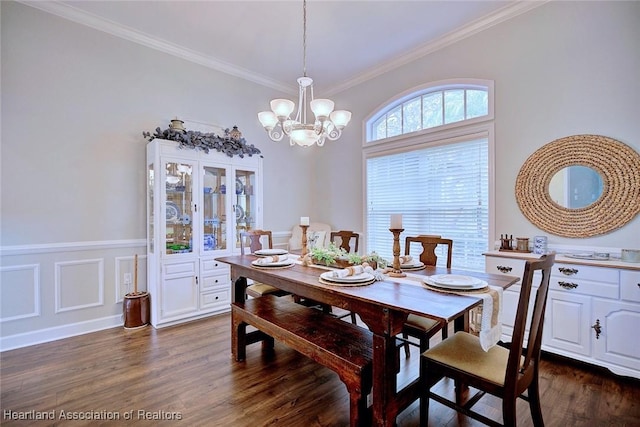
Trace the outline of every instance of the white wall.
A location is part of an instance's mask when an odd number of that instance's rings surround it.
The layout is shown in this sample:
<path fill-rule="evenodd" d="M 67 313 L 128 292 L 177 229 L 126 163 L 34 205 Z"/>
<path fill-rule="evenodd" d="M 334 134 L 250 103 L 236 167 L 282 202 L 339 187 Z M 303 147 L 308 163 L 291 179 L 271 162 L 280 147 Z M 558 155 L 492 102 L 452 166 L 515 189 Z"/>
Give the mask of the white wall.
<path fill-rule="evenodd" d="M 396 94 L 427 82 L 462 77 L 496 80 L 496 232 L 527 236 L 543 233 L 527 221 L 517 208 L 513 187 L 520 166 L 533 151 L 557 138 L 580 133 L 602 134 L 619 140 L 640 151 L 637 101 L 640 97 L 640 2 L 552 2 L 333 97 L 338 105 L 355 113 L 342 138 L 321 148 L 301 149 L 268 140 L 256 118 L 256 112 L 264 109 L 268 100 L 282 94 L 57 17 L 16 2 L 1 1 L 1 25 L 1 138 L 1 198 L 2 312 L 11 312 L 10 301 L 20 302 L 24 313 L 37 313 L 28 318 L 1 322 L 2 338 L 21 343 L 120 324 L 121 304 L 115 303 L 121 285 L 119 276 L 134 254 L 145 251 L 145 141 L 140 133 L 166 126 L 173 116 L 225 126 L 238 125 L 248 141 L 260 147 L 264 156 L 264 226 L 275 231 L 289 231 L 302 215 L 331 224 L 333 228 L 363 230 L 362 181 L 362 122 L 367 115 Z M 566 239 L 550 236 L 551 243 L 623 247 L 640 247 L 640 218 L 636 217 L 630 224 L 607 235 L 586 239 Z M 88 301 L 63 300 L 62 306 L 73 310 L 55 313 L 55 300 L 77 287 Z M 58 282 L 55 272 L 75 261 L 86 261 Z M 89 271 L 85 284 L 77 279 L 76 272 Z M 93 259 L 103 259 L 101 273 Z"/>
<path fill-rule="evenodd" d="M 24 319 L 5 320 L 1 323 L 2 337 L 20 337 L 11 342 L 20 343 L 30 338 L 19 336 L 53 328 L 35 338 L 77 333 L 80 322 L 86 330 L 121 324 L 122 305 L 115 302 L 122 277 L 119 258 L 145 254 L 145 145 L 142 132 L 167 127 L 170 119 L 175 117 L 229 127 L 237 124 L 247 140 L 262 150 L 264 173 L 270 178 L 264 182 L 264 199 L 278 202 L 264 205 L 264 228 L 289 231 L 302 215 L 307 215 L 310 198 L 308 175 L 309 154 L 269 140 L 255 116 L 270 100 L 283 94 L 83 26 L 16 2 L 2 1 L 0 5 L 1 23 L 1 100 L 2 104 L 1 161 L 1 302 L 0 318 L 14 317 L 16 313 L 28 314 Z M 82 264 L 58 281 L 56 271 L 63 262 L 81 261 L 101 259 L 102 270 L 90 270 L 91 277 L 81 282 L 74 273 L 89 268 Z M 68 294 L 68 289 L 76 289 L 82 300 L 63 302 L 74 309 L 60 313 L 55 312 L 56 299 Z M 38 296 L 26 290 L 39 288 Z M 34 275 L 33 264 L 39 267 Z"/>
<path fill-rule="evenodd" d="M 328 202 L 317 207 L 329 223 L 345 228 L 364 229 L 362 213 L 362 160 L 363 120 L 380 105 L 401 92 L 428 82 L 457 78 L 479 78 L 495 80 L 496 204 L 495 208 L 496 238 L 503 232 L 519 236 L 549 235 L 550 244 L 627 248 L 640 248 L 640 215 L 624 227 L 605 235 L 584 239 L 569 239 L 550 235 L 531 224 L 519 210 L 515 198 L 515 180 L 521 166 L 528 157 L 540 147 L 558 138 L 578 134 L 600 134 L 619 140 L 640 152 L 640 123 L 638 119 L 640 88 L 640 2 L 550 2 L 528 12 L 336 96 L 336 103 L 353 112 L 352 122 L 340 141 L 325 144 L 318 170 L 334 172 L 318 174 L 323 183 L 320 193 Z M 343 171 L 352 170 L 348 177 Z"/>

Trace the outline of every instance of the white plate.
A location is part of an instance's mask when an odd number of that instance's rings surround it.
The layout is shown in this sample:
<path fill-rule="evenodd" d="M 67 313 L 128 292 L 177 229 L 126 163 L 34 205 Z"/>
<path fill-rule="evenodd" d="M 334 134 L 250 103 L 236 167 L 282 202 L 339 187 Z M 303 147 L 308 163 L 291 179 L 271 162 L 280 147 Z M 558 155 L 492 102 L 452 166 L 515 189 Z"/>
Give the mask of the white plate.
<path fill-rule="evenodd" d="M 288 251 L 287 251 L 283 249 L 259 249 L 261 250 L 256 250 L 253 255 L 260 256 L 276 256 L 288 254 Z"/>
<path fill-rule="evenodd" d="M 286 260 L 264 264 L 262 264 L 258 262 L 259 260 L 252 261 L 252 263 L 251 264 L 257 267 L 278 267 L 287 266 L 291 265 L 295 263 L 295 260 L 290 259 L 286 259 Z"/>
<path fill-rule="evenodd" d="M 363 273 L 355 275 L 345 277 L 341 278 L 337 277 L 331 277 L 332 271 L 321 273 L 320 277 L 327 281 L 338 283 L 357 283 L 370 281 L 376 278 L 372 274 L 368 273 Z"/>
<path fill-rule="evenodd" d="M 177 204 L 173 202 L 167 200 L 166 205 L 166 222 L 177 222 L 180 216 L 180 210 Z"/>
<path fill-rule="evenodd" d="M 422 262 L 413 262 L 415 263 L 405 264 L 401 264 L 400 267 L 401 269 L 406 268 L 404 269 L 418 268 L 423 267 L 425 264 Z"/>
<path fill-rule="evenodd" d="M 478 279 L 478 283 L 468 286 L 456 286 L 438 284 L 429 278 L 433 276 L 431 276 L 423 278 L 424 283 L 435 288 L 439 288 L 445 290 L 451 290 L 466 291 L 482 289 L 486 288 L 489 284 L 485 281 Z"/>
<path fill-rule="evenodd" d="M 452 274 L 444 274 L 442 275 L 435 275 L 429 276 L 430 281 L 434 282 L 438 285 L 443 286 L 461 288 L 469 288 L 475 286 L 483 281 L 479 279 L 471 276 L 458 275 Z"/>

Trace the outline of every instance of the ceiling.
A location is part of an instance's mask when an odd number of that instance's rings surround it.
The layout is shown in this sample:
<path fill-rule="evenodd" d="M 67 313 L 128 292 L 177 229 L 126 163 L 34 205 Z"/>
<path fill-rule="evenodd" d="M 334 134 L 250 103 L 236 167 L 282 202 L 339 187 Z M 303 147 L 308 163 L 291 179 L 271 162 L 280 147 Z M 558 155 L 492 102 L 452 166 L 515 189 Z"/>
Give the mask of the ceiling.
<path fill-rule="evenodd" d="M 297 91 L 296 79 L 303 74 L 303 1 L 216 1 L 29 1 L 23 3 L 74 21 L 269 87 L 291 93 Z M 314 79 L 315 93 L 327 96 L 345 89 L 542 4 L 545 1 L 493 0 L 456 1 L 416 0 L 411 1 L 355 0 L 349 1 L 307 0 L 307 74 Z"/>

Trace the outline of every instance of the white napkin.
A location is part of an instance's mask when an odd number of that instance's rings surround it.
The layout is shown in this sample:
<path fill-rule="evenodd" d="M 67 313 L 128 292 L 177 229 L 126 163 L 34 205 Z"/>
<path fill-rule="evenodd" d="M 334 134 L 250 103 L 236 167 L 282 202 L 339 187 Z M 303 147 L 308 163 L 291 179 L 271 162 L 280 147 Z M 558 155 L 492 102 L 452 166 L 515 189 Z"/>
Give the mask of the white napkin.
<path fill-rule="evenodd" d="M 255 261 L 255 264 L 261 265 L 265 265 L 273 263 L 282 262 L 287 260 L 288 258 L 288 254 L 284 254 L 286 255 L 278 255 L 268 256 L 262 257 Z"/>
<path fill-rule="evenodd" d="M 327 276 L 337 278 L 344 278 L 350 276 L 357 275 L 365 272 L 365 268 L 361 265 L 354 265 L 356 266 L 351 266 L 343 269 L 331 271 L 331 273 Z"/>
<path fill-rule="evenodd" d="M 488 351 L 492 347 L 497 344 L 501 337 L 502 329 L 502 325 L 500 321 L 500 314 L 501 310 L 503 289 L 500 287 L 489 286 L 489 292 L 478 294 L 470 294 L 476 296 L 480 296 L 483 300 L 482 305 L 471 310 L 470 315 L 470 328 L 472 332 L 478 335 L 481 346 L 484 351 Z M 500 306 L 494 311 L 494 300 Z"/>
<path fill-rule="evenodd" d="M 413 257 L 410 255 L 403 255 L 399 256 L 400 265 L 408 264 L 412 262 L 413 261 Z"/>

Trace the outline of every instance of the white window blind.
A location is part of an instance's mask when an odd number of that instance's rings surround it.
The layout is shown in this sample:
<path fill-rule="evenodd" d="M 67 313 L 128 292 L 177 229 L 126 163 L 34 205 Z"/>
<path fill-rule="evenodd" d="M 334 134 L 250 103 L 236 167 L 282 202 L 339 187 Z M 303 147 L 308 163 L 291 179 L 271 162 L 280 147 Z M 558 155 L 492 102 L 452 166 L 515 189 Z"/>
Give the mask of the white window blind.
<path fill-rule="evenodd" d="M 393 237 L 389 230 L 390 214 L 403 213 L 403 226 L 405 230 L 400 237 L 401 253 L 404 254 L 404 238 L 409 235 L 431 234 L 453 239 L 452 267 L 484 271 L 484 258 L 482 254 L 487 251 L 489 226 L 488 197 L 488 142 L 487 137 L 369 158 L 366 161 L 367 220 L 367 252 L 375 251 L 387 259 L 392 260 Z M 438 264 L 447 262 L 443 251 L 438 256 Z M 411 248 L 412 253 L 419 255 L 421 248 L 417 245 Z"/>

